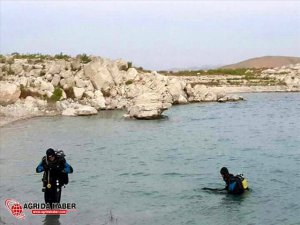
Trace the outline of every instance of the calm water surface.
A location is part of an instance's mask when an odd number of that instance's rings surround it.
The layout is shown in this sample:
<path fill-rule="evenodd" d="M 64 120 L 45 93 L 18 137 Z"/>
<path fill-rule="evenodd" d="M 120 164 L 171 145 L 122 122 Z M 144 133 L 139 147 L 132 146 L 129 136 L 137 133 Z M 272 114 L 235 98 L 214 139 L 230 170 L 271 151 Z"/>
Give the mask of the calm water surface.
<path fill-rule="evenodd" d="M 136 121 L 122 119 L 123 112 L 102 112 L 98 116 L 70 118 L 66 117 L 38 118 L 22 121 L 0 128 L 0 141 L 1 145 L 0 158 L 0 224 L 56 224 L 65 225 L 78 224 L 83 225 L 87 224 L 172 225 L 198 225 L 249 224 L 295 225 L 300 223 L 300 93 L 244 94 L 248 101 L 221 104 L 217 103 L 195 104 L 174 107 L 165 113 L 169 118 L 155 121 Z M 4 205 L 5 198 L 13 198 L 21 202 L 43 202 L 41 174 L 35 174 L 35 169 L 48 147 L 64 149 L 68 161 L 74 168 L 74 174 L 70 175 L 70 182 L 62 192 L 62 202 L 76 202 L 77 210 L 59 218 L 31 215 L 27 210 L 25 221 L 20 221 L 11 216 Z M 235 197 L 224 194 L 215 194 L 201 190 L 202 187 L 224 187 L 218 170 L 223 166 L 227 166 L 232 173 L 244 173 L 252 190 L 241 197 Z"/>

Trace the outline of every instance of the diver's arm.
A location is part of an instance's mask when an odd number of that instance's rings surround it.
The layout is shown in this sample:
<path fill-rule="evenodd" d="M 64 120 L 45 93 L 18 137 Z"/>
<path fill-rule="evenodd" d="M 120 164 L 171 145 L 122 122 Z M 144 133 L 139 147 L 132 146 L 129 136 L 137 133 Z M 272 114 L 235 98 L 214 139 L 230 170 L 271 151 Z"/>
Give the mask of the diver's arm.
<path fill-rule="evenodd" d="M 42 160 L 38 166 L 37 165 L 36 172 L 39 173 L 40 173 L 44 171 L 44 168 Z"/>
<path fill-rule="evenodd" d="M 224 188 L 220 189 L 222 188 L 211 188 L 205 187 L 201 189 L 203 190 L 216 191 L 223 191 L 227 189 Z"/>
<path fill-rule="evenodd" d="M 73 173 L 73 169 L 71 165 L 70 165 L 66 162 L 65 161 L 63 172 L 66 173 Z"/>

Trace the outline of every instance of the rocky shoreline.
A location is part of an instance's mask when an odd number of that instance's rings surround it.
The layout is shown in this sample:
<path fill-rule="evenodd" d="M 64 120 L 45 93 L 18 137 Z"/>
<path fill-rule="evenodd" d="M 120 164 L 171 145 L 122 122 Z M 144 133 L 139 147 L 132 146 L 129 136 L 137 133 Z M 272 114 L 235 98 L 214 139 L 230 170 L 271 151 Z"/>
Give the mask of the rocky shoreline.
<path fill-rule="evenodd" d="M 130 63 L 123 60 L 113 60 L 90 56 L 72 58 L 68 57 L 62 58 L 27 58 L 12 55 L 1 57 L 0 68 L 0 127 L 16 120 L 40 116 L 51 116 L 55 115 L 72 116 L 95 115 L 100 110 L 107 110 L 122 109 L 126 110 L 125 117 L 139 119 L 156 119 L 161 117 L 163 112 L 175 104 L 187 104 L 193 102 L 209 102 L 214 101 L 223 102 L 244 100 L 234 93 L 269 91 L 300 91 L 300 64 L 292 65 L 287 67 L 263 70 L 260 76 L 264 79 L 270 78 L 281 81 L 279 86 L 252 86 L 225 84 L 216 86 L 205 84 L 203 80 L 212 78 L 214 76 L 184 77 L 166 76 L 155 71 L 142 71 L 132 67 Z M 220 75 L 213 79 L 225 79 Z"/>

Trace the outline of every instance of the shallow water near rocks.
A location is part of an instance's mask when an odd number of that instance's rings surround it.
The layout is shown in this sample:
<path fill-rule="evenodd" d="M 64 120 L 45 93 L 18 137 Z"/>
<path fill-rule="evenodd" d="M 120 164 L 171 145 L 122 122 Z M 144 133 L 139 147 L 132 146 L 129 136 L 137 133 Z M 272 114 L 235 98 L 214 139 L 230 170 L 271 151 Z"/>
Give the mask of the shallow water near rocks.
<path fill-rule="evenodd" d="M 218 103 L 193 104 L 173 107 L 164 113 L 169 117 L 161 120 L 149 121 L 126 120 L 122 118 L 123 111 L 105 111 L 96 116 L 71 118 L 63 117 L 36 118 L 11 124 L 1 128 L 0 141 L 1 145 L 0 158 L 0 224 L 59 224 L 63 225 L 80 224 L 122 224 L 147 225 L 212 224 L 216 225 L 231 224 L 271 224 L 275 225 L 290 224 L 300 224 L 300 105 L 300 93 L 265 93 L 263 94 L 243 94 L 247 101 L 222 104 Z M 75 202 L 78 210 L 59 217 L 35 216 L 26 211 L 26 221 L 19 221 L 8 212 L 4 204 L 5 199 L 12 198 L 22 203 L 29 202 L 43 202 L 41 174 L 35 174 L 35 169 L 48 147 L 60 148 L 65 151 L 67 160 L 74 168 L 74 174 L 69 176 L 70 182 L 62 193 L 62 202 Z M 204 187 L 222 188 L 224 184 L 219 174 L 219 169 L 226 165 L 232 173 L 243 173 L 248 179 L 251 191 L 239 197 L 213 193 L 200 189 Z"/>

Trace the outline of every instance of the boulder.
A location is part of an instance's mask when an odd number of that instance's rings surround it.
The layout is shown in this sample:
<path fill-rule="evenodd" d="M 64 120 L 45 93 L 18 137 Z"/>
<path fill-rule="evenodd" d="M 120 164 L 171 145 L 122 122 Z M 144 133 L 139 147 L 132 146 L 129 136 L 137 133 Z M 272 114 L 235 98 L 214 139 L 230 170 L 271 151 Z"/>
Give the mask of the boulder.
<path fill-rule="evenodd" d="M 167 88 L 172 97 L 172 102 L 177 104 L 181 103 L 185 103 L 187 102 L 186 97 L 187 99 L 187 96 L 184 90 L 185 86 L 186 86 L 185 82 L 179 81 L 178 79 L 172 78 L 174 79 L 169 80 Z M 179 99 L 180 97 L 180 101 Z"/>
<path fill-rule="evenodd" d="M 29 76 L 38 77 L 42 76 L 41 75 L 41 73 L 42 69 L 33 69 L 29 72 Z"/>
<path fill-rule="evenodd" d="M 129 68 L 126 73 L 125 77 L 123 78 L 125 78 L 125 82 L 127 82 L 131 80 L 135 80 L 136 77 L 138 73 L 136 69 L 134 68 Z"/>
<path fill-rule="evenodd" d="M 171 103 L 163 103 L 161 99 L 161 96 L 157 93 L 144 93 L 136 98 L 134 101 L 133 105 L 128 108 L 128 113 L 131 118 L 142 119 L 157 119 L 162 117 L 162 112 L 166 110 L 171 107 Z"/>
<path fill-rule="evenodd" d="M 71 63 L 71 70 L 74 71 L 79 70 L 81 68 L 81 64 L 79 59 L 74 59 L 76 60 L 72 60 Z"/>
<path fill-rule="evenodd" d="M 128 63 L 125 61 L 121 59 L 119 59 L 115 61 L 115 63 L 119 70 L 127 70 L 128 68 Z"/>
<path fill-rule="evenodd" d="M 52 62 L 52 64 L 50 66 L 48 73 L 55 75 L 53 74 L 59 74 L 65 67 L 65 62 L 62 60 L 58 60 L 60 61 L 56 61 Z"/>
<path fill-rule="evenodd" d="M 85 90 L 86 89 L 82 88 L 73 87 L 73 90 L 75 98 L 79 100 L 81 99 Z"/>
<path fill-rule="evenodd" d="M 95 89 L 107 92 L 109 91 L 110 87 L 114 85 L 114 81 L 111 75 L 111 74 L 107 68 L 107 67 L 102 65 L 102 61 L 98 59 L 90 63 L 84 67 L 84 72 L 85 76 L 89 78 L 95 88 Z"/>
<path fill-rule="evenodd" d="M 49 73 L 45 75 L 45 77 L 47 80 L 47 81 L 51 82 L 53 77 L 51 73 L 50 75 Z"/>
<path fill-rule="evenodd" d="M 95 95 L 93 91 L 85 91 L 83 95 L 85 97 L 90 98 L 94 98 Z"/>
<path fill-rule="evenodd" d="M 112 66 L 108 66 L 107 68 L 110 74 L 113 79 L 115 85 L 118 85 L 122 83 L 123 81 L 123 77 L 125 76 L 126 72 L 124 71 L 120 71 L 116 65 L 114 63 Z"/>
<path fill-rule="evenodd" d="M 81 106 L 77 109 L 76 110 L 76 115 L 82 116 L 87 115 L 94 115 L 98 113 L 98 112 L 94 107 L 83 105 L 85 106 Z"/>
<path fill-rule="evenodd" d="M 45 91 L 53 92 L 54 91 L 54 87 L 52 83 L 47 82 L 43 81 L 41 81 L 40 84 L 40 90 Z"/>
<path fill-rule="evenodd" d="M 86 80 L 84 81 L 85 85 L 87 91 L 95 91 L 94 87 L 91 81 L 90 80 Z"/>
<path fill-rule="evenodd" d="M 105 109 L 106 107 L 106 101 L 104 97 L 103 96 L 102 92 L 100 90 L 96 90 L 98 91 L 95 91 L 94 95 L 94 99 L 91 100 L 91 105 L 97 109 Z"/>
<path fill-rule="evenodd" d="M 31 96 L 27 96 L 25 99 L 24 103 L 25 107 L 29 108 L 33 108 L 37 106 L 36 99 Z"/>
<path fill-rule="evenodd" d="M 227 95 L 217 100 L 219 102 L 236 101 L 244 100 L 242 96 L 238 96 L 238 95 L 233 94 L 231 95 Z"/>
<path fill-rule="evenodd" d="M 54 75 L 51 82 L 53 86 L 56 86 L 54 87 L 58 86 L 59 82 L 60 82 L 61 78 L 59 74 L 54 74 Z"/>
<path fill-rule="evenodd" d="M 188 102 L 187 98 L 184 96 L 180 95 L 178 98 L 178 104 L 187 104 Z"/>
<path fill-rule="evenodd" d="M 72 88 L 75 84 L 74 77 L 68 77 L 70 78 L 65 78 L 60 80 L 60 84 L 63 88 L 65 90 Z"/>
<path fill-rule="evenodd" d="M 15 75 L 19 75 L 23 72 L 23 68 L 21 63 L 13 63 L 10 68 L 14 73 Z"/>
<path fill-rule="evenodd" d="M 202 99 L 202 101 L 207 102 L 217 101 L 217 94 L 214 92 L 205 92 L 207 93 L 203 94 Z"/>
<path fill-rule="evenodd" d="M 85 82 L 81 79 L 79 77 L 75 77 L 74 81 L 75 79 L 75 83 L 76 87 L 80 88 L 84 88 L 85 86 Z"/>
<path fill-rule="evenodd" d="M 3 106 L 14 103 L 19 99 L 21 93 L 20 89 L 17 85 L 9 83 L 4 81 L 0 81 L 0 105 L 5 105 Z"/>
<path fill-rule="evenodd" d="M 71 71 L 69 70 L 65 71 L 62 71 L 60 74 L 62 78 L 68 78 L 73 77 L 73 75 Z"/>
<path fill-rule="evenodd" d="M 19 82 L 19 84 L 23 86 L 24 87 L 26 87 L 28 84 L 28 78 L 27 78 L 23 76 L 24 77 L 20 77 Z"/>
<path fill-rule="evenodd" d="M 66 108 L 68 109 L 64 109 L 62 112 L 62 115 L 65 116 L 76 116 L 77 114 L 76 115 L 76 110 L 73 108 Z"/>
<path fill-rule="evenodd" d="M 69 116 L 76 116 L 93 115 L 98 113 L 98 112 L 95 108 L 90 106 L 86 105 L 79 104 L 69 99 L 70 100 L 65 100 L 58 103 L 57 101 L 56 105 L 58 110 L 62 111 L 62 115 Z"/>

